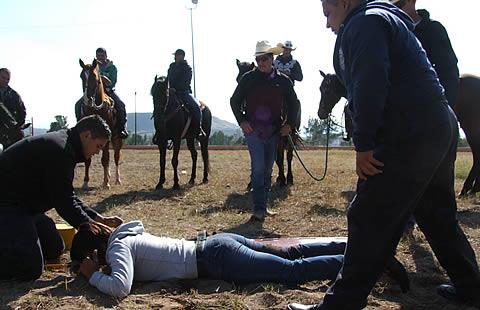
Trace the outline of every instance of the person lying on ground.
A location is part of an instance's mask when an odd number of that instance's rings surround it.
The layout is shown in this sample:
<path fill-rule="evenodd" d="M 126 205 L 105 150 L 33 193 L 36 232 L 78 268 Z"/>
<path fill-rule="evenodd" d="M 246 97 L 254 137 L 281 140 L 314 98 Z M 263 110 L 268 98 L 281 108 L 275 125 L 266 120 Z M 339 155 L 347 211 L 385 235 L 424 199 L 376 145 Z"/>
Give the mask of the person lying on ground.
<path fill-rule="evenodd" d="M 121 225 L 114 230 L 104 225 L 90 222 L 82 224 L 73 239 L 70 255 L 73 262 L 79 266 L 79 273 L 86 277 L 90 284 L 106 294 L 118 297 L 126 297 L 130 292 L 133 281 L 147 282 L 186 279 L 210 278 L 241 284 L 263 282 L 279 283 L 293 286 L 313 280 L 334 280 L 343 263 L 343 254 L 347 243 L 341 242 L 300 244 L 285 248 L 273 247 L 239 235 L 230 233 L 221 233 L 210 236 L 203 240 L 192 241 L 155 236 L 146 232 L 141 221 L 133 221 Z M 409 286 L 407 273 L 399 261 L 393 258 L 387 269 L 387 274 L 399 282 L 403 291 L 407 291 Z M 100 265 L 107 265 L 110 270 L 107 274 L 99 271 Z"/>

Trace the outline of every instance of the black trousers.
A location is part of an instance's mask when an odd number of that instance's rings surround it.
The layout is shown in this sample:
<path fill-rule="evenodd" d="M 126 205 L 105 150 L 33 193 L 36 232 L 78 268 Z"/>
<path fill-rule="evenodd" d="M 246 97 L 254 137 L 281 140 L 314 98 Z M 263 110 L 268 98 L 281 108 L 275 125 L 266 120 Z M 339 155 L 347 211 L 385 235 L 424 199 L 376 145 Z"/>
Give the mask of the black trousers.
<path fill-rule="evenodd" d="M 383 173 L 358 182 L 356 195 L 348 210 L 348 240 L 343 266 L 333 286 L 328 289 L 320 309 L 350 310 L 361 309 L 366 306 L 368 295 L 383 271 L 388 260 L 394 253 L 408 218 L 413 214 L 420 228 L 426 237 L 440 263 L 447 272 L 459 293 L 469 295 L 480 292 L 472 292 L 473 287 L 478 290 L 480 283 L 479 271 L 474 252 L 457 221 L 454 185 L 454 164 L 456 153 L 458 130 L 456 120 L 451 110 L 444 103 L 440 108 L 394 113 L 391 119 L 386 120 L 393 125 L 382 135 L 383 141 L 374 151 L 374 156 L 385 164 Z"/>
<path fill-rule="evenodd" d="M 54 259 L 59 257 L 62 253 L 65 247 L 62 239 L 58 232 L 52 219 L 44 214 L 26 214 L 10 212 L 3 212 L 0 208 L 0 280 L 14 280 L 27 281 L 34 280 L 40 277 L 43 271 L 45 259 Z"/>

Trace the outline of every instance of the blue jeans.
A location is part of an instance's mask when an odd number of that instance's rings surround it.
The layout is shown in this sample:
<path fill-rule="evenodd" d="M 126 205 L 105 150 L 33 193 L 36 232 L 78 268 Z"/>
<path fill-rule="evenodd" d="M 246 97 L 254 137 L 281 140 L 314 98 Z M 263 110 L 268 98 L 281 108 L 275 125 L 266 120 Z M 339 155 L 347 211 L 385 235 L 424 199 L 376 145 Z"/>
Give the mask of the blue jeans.
<path fill-rule="evenodd" d="M 202 119 L 201 111 L 199 106 L 195 98 L 190 93 L 186 92 L 177 92 L 177 96 L 181 99 L 184 104 L 186 104 L 192 116 L 192 128 L 194 129 L 194 133 L 196 134 L 200 133 L 200 131 Z"/>
<path fill-rule="evenodd" d="M 266 212 L 268 197 L 271 186 L 271 178 L 273 167 L 276 157 L 276 152 L 279 139 L 279 135 L 274 135 L 267 139 L 260 138 L 254 130 L 253 132 L 245 136 L 251 160 L 251 176 L 253 205 L 253 214 L 263 214 Z"/>
<path fill-rule="evenodd" d="M 237 283 L 244 283 L 267 282 L 295 285 L 314 280 L 335 279 L 343 263 L 343 255 L 346 244 L 341 242 L 303 244 L 283 249 L 274 248 L 236 234 L 222 233 L 207 238 L 203 250 L 197 256 L 197 262 L 199 270 L 203 270 L 204 274 L 199 274 L 199 277 L 205 277 Z"/>

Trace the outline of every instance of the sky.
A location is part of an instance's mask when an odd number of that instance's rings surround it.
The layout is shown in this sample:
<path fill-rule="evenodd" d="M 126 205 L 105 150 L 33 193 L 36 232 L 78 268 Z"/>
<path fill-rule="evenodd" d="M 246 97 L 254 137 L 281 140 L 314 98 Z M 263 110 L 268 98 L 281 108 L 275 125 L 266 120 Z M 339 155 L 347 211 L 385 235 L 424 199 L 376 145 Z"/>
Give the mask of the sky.
<path fill-rule="evenodd" d="M 319 88 L 321 77 L 318 71 L 333 72 L 332 55 L 336 37 L 326 26 L 320 0 L 198 0 L 198 5 L 192 10 L 187 9 L 190 0 L 22 0 L 0 0 L 0 36 L 2 43 L 0 50 L 0 67 L 8 67 L 12 73 L 10 86 L 19 92 L 25 102 L 28 119 L 33 118 L 35 128 L 48 128 L 55 115 L 66 115 L 70 126 L 75 124 L 74 103 L 82 96 L 79 57 L 87 63 L 93 61 L 97 47 L 105 47 L 118 70 L 117 93 L 126 104 L 127 112 L 152 112 L 153 104 L 149 92 L 155 76 L 166 75 L 169 64 L 173 61 L 173 52 L 178 48 L 185 49 L 187 61 L 192 65 L 192 47 L 191 16 L 193 21 L 196 87 L 197 97 L 209 106 L 214 116 L 236 123 L 228 102 L 236 86 L 237 69 L 235 60 L 254 61 L 255 42 L 268 39 L 273 45 L 290 39 L 297 48 L 292 54 L 301 64 L 305 80 L 295 83 L 295 89 L 302 104 L 302 126 L 306 125 L 309 118 L 315 117 L 320 97 Z M 438 20 L 446 27 L 458 58 L 460 72 L 480 75 L 479 49 L 477 27 L 472 27 L 478 17 L 480 4 L 473 0 L 417 0 L 417 8 L 428 8 L 432 19 Z M 333 111 L 338 120 L 341 116 L 341 104 Z"/>

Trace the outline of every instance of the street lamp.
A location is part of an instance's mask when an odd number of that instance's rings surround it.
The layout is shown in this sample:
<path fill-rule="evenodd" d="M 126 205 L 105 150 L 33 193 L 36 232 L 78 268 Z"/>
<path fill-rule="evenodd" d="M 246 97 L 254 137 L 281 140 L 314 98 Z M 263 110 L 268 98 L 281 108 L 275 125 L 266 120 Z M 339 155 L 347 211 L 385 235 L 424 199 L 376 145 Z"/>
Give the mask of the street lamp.
<path fill-rule="evenodd" d="M 186 8 L 190 10 L 191 33 L 192 56 L 192 61 L 193 81 L 193 92 L 195 98 L 196 96 L 196 90 L 195 69 L 195 59 L 194 44 L 194 40 L 193 19 L 193 9 L 197 8 L 198 0 L 187 0 L 186 4 Z"/>

